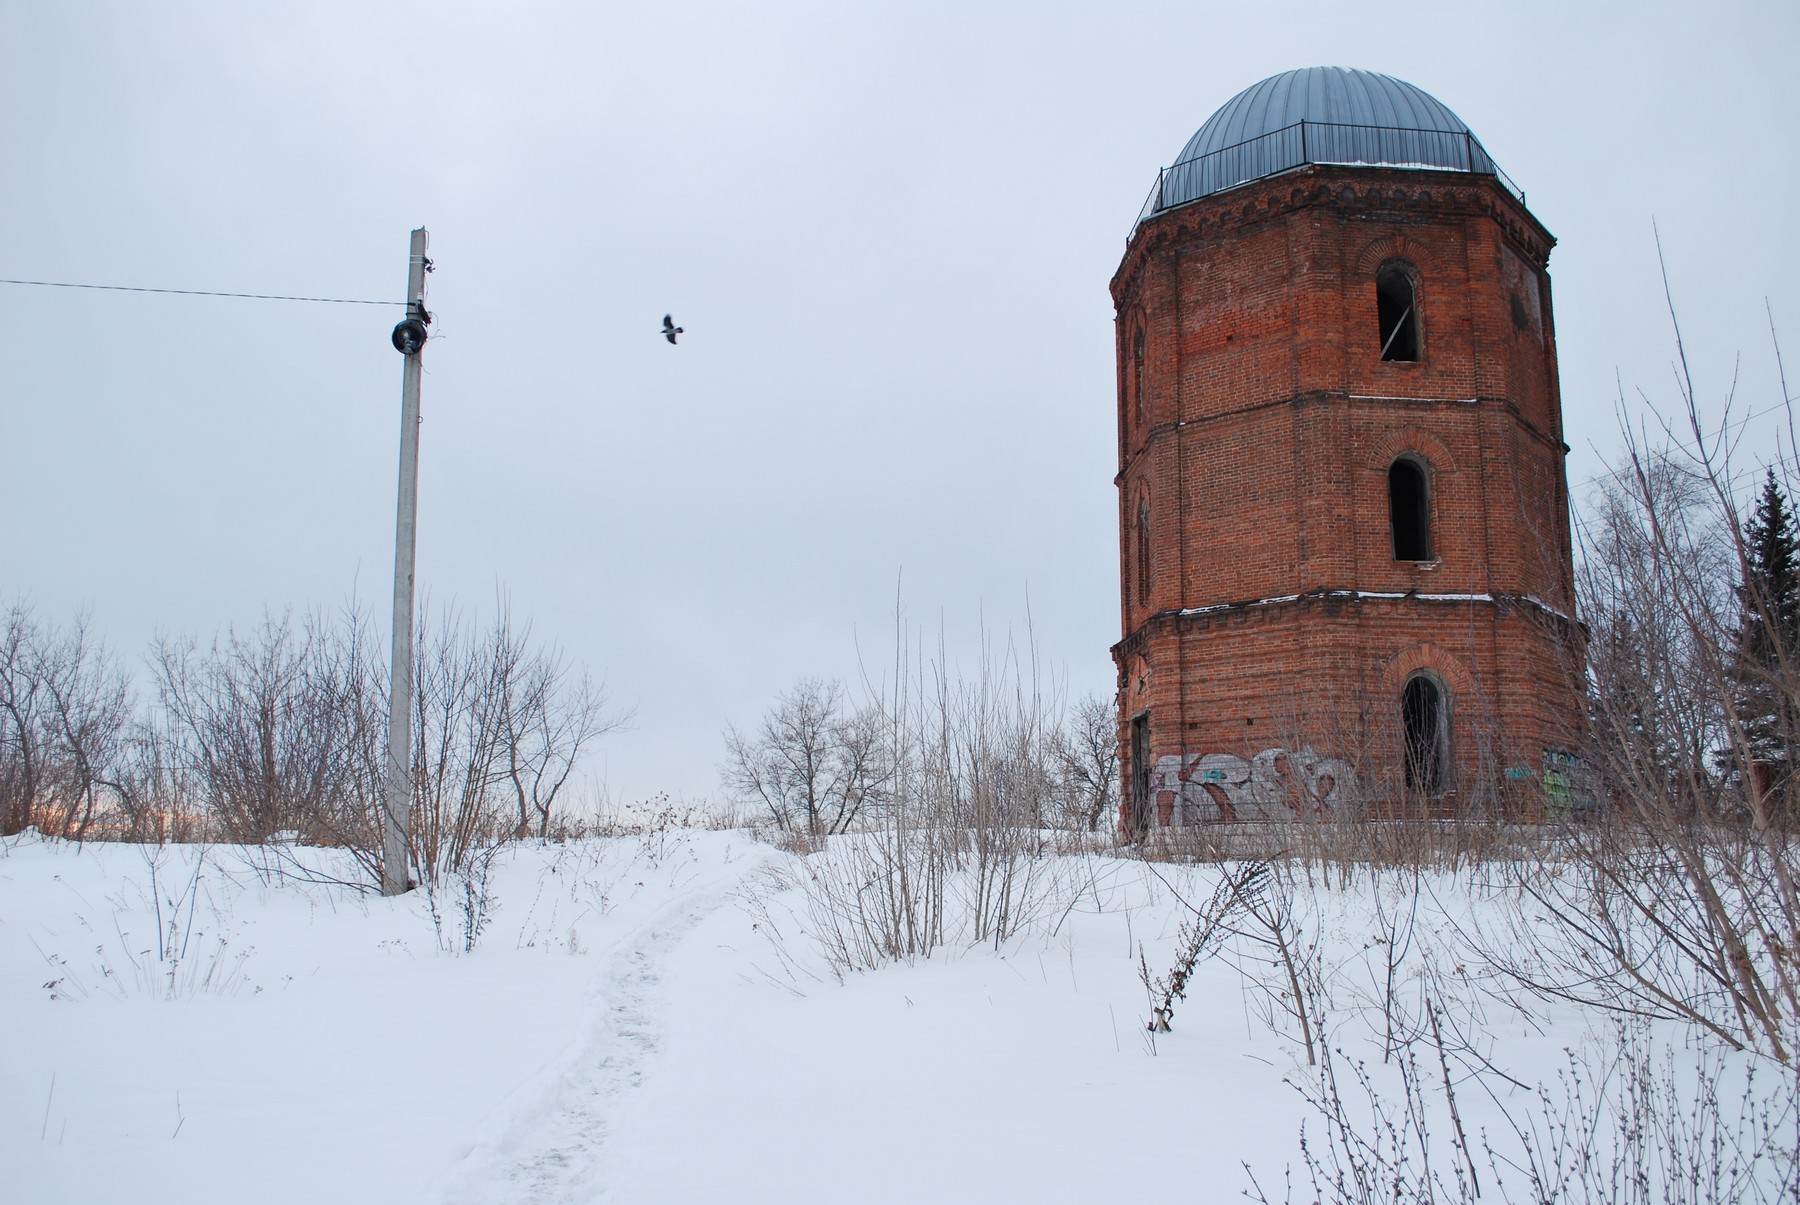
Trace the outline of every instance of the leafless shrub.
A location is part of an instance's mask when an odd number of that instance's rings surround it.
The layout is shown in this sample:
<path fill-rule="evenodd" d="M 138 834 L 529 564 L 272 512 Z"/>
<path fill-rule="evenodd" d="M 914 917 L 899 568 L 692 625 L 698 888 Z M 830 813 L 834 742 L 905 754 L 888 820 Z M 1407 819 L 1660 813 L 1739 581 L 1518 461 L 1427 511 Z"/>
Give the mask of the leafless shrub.
<path fill-rule="evenodd" d="M 200 805 L 225 840 L 260 849 L 257 864 L 272 873 L 316 879 L 319 869 L 287 855 L 293 844 L 340 846 L 352 852 L 363 882 L 380 880 L 380 808 L 385 786 L 388 682 L 381 638 L 365 612 L 352 604 L 333 614 L 269 617 L 248 634 L 230 630 L 203 651 L 191 640 L 159 639 L 150 660 L 161 712 L 136 728 L 129 765 L 116 782 L 122 806 L 141 831 L 165 819 L 179 829 Z M 559 808 L 585 750 L 626 718 L 607 711 L 604 695 L 555 648 L 538 646 L 502 605 L 490 627 L 479 627 L 452 610 L 421 609 L 415 658 L 411 879 L 435 885 L 447 875 L 480 874 L 493 846 L 516 835 L 548 836 L 561 828 Z"/>
<path fill-rule="evenodd" d="M 584 952 L 580 927 L 607 916 L 630 883 L 638 859 L 626 855 L 630 845 L 613 832 L 608 840 L 571 840 L 556 843 L 550 859 L 539 870 L 534 897 L 524 909 L 514 948 L 555 949 L 575 956 Z"/>
<path fill-rule="evenodd" d="M 1310 1078 L 1290 1081 L 1324 1123 L 1324 1142 L 1309 1140 L 1303 1123 L 1300 1135 L 1301 1159 L 1311 1185 L 1308 1199 L 1320 1205 L 1379 1205 L 1390 1202 L 1469 1202 L 1482 1198 L 1479 1173 L 1460 1119 L 1456 1079 L 1441 1062 L 1442 1074 L 1434 1083 L 1421 1063 L 1418 1047 L 1408 1047 L 1397 1062 L 1402 1091 L 1398 1101 L 1383 1091 L 1369 1068 L 1326 1043 Z M 1438 1113 L 1433 1096 L 1443 1100 L 1446 1114 L 1453 1120 L 1449 1151 L 1432 1134 L 1432 1119 Z M 1244 1166 L 1253 1186 L 1246 1196 L 1265 1205 L 1271 1202 L 1247 1162 Z M 1284 1201 L 1293 1201 L 1290 1168 Z"/>
<path fill-rule="evenodd" d="M 1780 929 L 1772 929 L 1770 878 L 1764 845 L 1727 829 L 1679 832 L 1671 842 L 1633 826 L 1618 825 L 1572 833 L 1563 862 L 1506 867 L 1503 918 L 1477 931 L 1486 958 L 1531 992 L 1635 1016 L 1673 1019 L 1694 1025 L 1730 1047 L 1758 1049 L 1784 1061 L 1792 1057 L 1795 1014 L 1791 993 L 1792 962 Z"/>
<path fill-rule="evenodd" d="M 1379 957 L 1361 960 L 1368 978 L 1367 991 L 1375 1012 L 1380 1018 L 1383 1063 L 1389 1062 L 1422 1035 L 1403 998 L 1410 969 L 1407 965 L 1420 945 L 1419 912 L 1424 893 L 1421 876 L 1416 869 L 1399 873 L 1399 891 L 1391 893 L 1385 889 L 1391 876 L 1376 874 L 1370 876 L 1373 930 L 1363 950 L 1375 952 Z"/>
<path fill-rule="evenodd" d="M 52 999 L 82 1000 L 97 996 L 125 997 L 138 996 L 170 1000 L 262 990 L 250 982 L 244 970 L 254 951 L 240 939 L 230 919 L 230 898 L 235 886 L 202 845 L 181 848 L 149 843 L 141 847 L 145 874 L 140 878 L 127 878 L 116 891 L 104 896 L 110 915 L 80 918 L 84 939 L 80 952 L 38 948 L 51 974 L 42 986 Z"/>
<path fill-rule="evenodd" d="M 1231 922 L 1256 902 L 1271 869 L 1266 862 L 1253 862 L 1225 873 L 1206 902 L 1196 907 L 1170 889 L 1189 914 L 1181 925 L 1175 962 L 1166 975 L 1152 975 L 1141 942 L 1139 948 L 1139 974 L 1151 1002 L 1151 1015 L 1145 1026 L 1152 1032 L 1170 1032 L 1175 1001 L 1185 999 L 1187 986 L 1200 961 L 1214 953 L 1232 933 Z"/>
<path fill-rule="evenodd" d="M 1509 1171 L 1523 1176 L 1533 1201 L 1625 1202 L 1631 1205 L 1708 1205 L 1719 1202 L 1790 1202 L 1800 1195 L 1800 1119 L 1794 1077 L 1778 1073 L 1772 1082 L 1755 1063 L 1744 1064 L 1736 1075 L 1716 1051 L 1699 1055 L 1667 1048 L 1658 1053 L 1640 1028 L 1625 1027 L 1611 1053 L 1585 1059 L 1571 1051 L 1554 1084 L 1539 1085 L 1534 1107 L 1508 1118 L 1519 1154 L 1504 1160 Z"/>
<path fill-rule="evenodd" d="M 427 878 L 421 884 L 439 949 L 448 953 L 471 953 L 491 923 L 500 903 L 491 885 L 494 862 L 504 847 L 498 842 L 486 842 L 470 849 L 460 865 Z"/>
<path fill-rule="evenodd" d="M 106 834 L 113 839 L 157 844 L 198 842 L 212 835 L 201 792 L 194 777 L 189 759 L 183 756 L 179 734 L 171 731 L 166 714 L 140 719 L 131 726 L 128 747 L 119 767 L 116 785 L 116 821 Z"/>
<path fill-rule="evenodd" d="M 533 648 L 529 627 L 516 628 L 503 604 L 490 628 L 480 629 L 449 608 L 440 613 L 422 607 L 415 651 L 413 805 L 410 834 L 416 879 L 427 883 L 448 875 L 484 874 L 494 846 L 516 834 L 548 834 L 553 826 L 553 808 L 585 749 L 600 736 L 623 725 L 626 716 L 607 712 L 604 695 L 582 674 L 573 674 L 557 650 Z"/>
<path fill-rule="evenodd" d="M 999 943 L 1054 914 L 1071 887 L 1072 864 L 1047 855 L 1044 824 L 1060 792 L 1055 736 L 1061 718 L 1039 688 L 1035 670 L 1011 648 L 1000 654 L 988 648 L 974 677 L 953 677 L 940 642 L 937 656 L 927 666 L 922 651 L 898 638 L 892 676 L 862 711 L 886 784 L 881 807 L 862 812 L 865 831 L 834 837 L 796 869 L 805 900 L 806 928 L 837 973 L 928 955 L 944 943 Z"/>
<path fill-rule="evenodd" d="M 1292 868 L 1274 864 L 1260 880 L 1257 891 L 1246 898 L 1230 933 L 1239 939 L 1232 948 L 1231 958 L 1250 991 L 1250 1006 L 1268 1028 L 1277 1032 L 1288 1032 L 1290 1024 L 1310 1064 L 1316 1064 L 1324 1037 L 1325 1016 L 1330 1002 L 1327 979 L 1320 948 L 1319 913 L 1315 900 L 1299 894 Z"/>
<path fill-rule="evenodd" d="M 175 761 L 166 772 L 155 764 L 142 772 L 150 782 L 191 782 L 226 841 L 259 846 L 280 832 L 313 844 L 341 844 L 356 852 L 369 875 L 377 872 L 370 805 L 377 790 L 383 691 L 377 676 L 379 663 L 366 622 L 352 609 L 336 627 L 325 616 L 311 615 L 296 625 L 291 616 L 265 616 L 259 627 L 243 635 L 231 628 L 203 652 L 194 641 L 158 638 L 150 663 L 162 709 L 161 725 L 145 737 L 144 752 Z"/>
<path fill-rule="evenodd" d="M 1570 1050 L 1564 1069 L 1517 1102 L 1487 1071 L 1460 1069 L 1441 1038 L 1407 1048 L 1397 1063 L 1398 1088 L 1384 1087 L 1370 1068 L 1327 1046 L 1313 1076 L 1294 1084 L 1323 1125 L 1317 1139 L 1301 1129 L 1300 1152 L 1308 1186 L 1302 1199 L 1328 1205 L 1492 1200 L 1540 1205 L 1703 1205 L 1792 1202 L 1800 1192 L 1800 1086 L 1791 1074 L 1767 1078 L 1754 1063 L 1731 1065 L 1715 1051 L 1698 1058 L 1654 1045 L 1640 1026 L 1622 1026 L 1610 1047 L 1585 1055 Z M 1498 1124 L 1472 1133 L 1464 1126 L 1461 1096 L 1473 1084 L 1498 1116 Z M 1292 1171 L 1280 1199 L 1267 1194 L 1247 1163 L 1253 1202 L 1294 1201 Z"/>
<path fill-rule="evenodd" d="M 733 806 L 722 806 L 706 799 L 692 800 L 673 796 L 664 791 L 643 800 L 630 801 L 602 813 L 597 821 L 603 832 L 613 835 L 669 833 L 688 830 L 727 831 L 748 827 L 743 814 Z"/>

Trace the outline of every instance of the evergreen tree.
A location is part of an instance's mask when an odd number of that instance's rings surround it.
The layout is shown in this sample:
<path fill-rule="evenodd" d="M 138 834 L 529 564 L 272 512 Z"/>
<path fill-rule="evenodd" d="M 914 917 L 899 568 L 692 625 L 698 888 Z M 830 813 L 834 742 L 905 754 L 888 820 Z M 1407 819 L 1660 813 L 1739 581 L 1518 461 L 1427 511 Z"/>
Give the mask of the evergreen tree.
<path fill-rule="evenodd" d="M 1800 676 L 1800 557 L 1797 552 L 1795 516 L 1782 488 L 1770 468 L 1754 513 L 1743 531 L 1747 574 L 1738 590 L 1741 615 L 1737 654 L 1735 701 L 1753 759 L 1775 762 L 1773 781 L 1784 788 L 1796 757 L 1796 744 L 1800 739 L 1800 700 L 1795 689 Z"/>

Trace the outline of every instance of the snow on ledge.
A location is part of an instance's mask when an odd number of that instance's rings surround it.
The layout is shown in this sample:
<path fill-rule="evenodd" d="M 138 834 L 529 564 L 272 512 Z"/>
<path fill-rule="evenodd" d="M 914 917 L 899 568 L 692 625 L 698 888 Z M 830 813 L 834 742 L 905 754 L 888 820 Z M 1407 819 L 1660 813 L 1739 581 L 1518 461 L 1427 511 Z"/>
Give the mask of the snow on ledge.
<path fill-rule="evenodd" d="M 1244 602 L 1221 603 L 1179 610 L 1173 613 L 1181 617 L 1191 617 L 1295 602 L 1306 599 L 1400 600 L 1409 598 L 1427 602 L 1495 603 L 1502 600 L 1491 593 L 1439 593 L 1337 589 L 1316 591 L 1261 598 Z M 1573 618 L 1533 595 L 1502 595 L 1505 600 L 1523 603 L 1562 620 L 1573 623 Z"/>
<path fill-rule="evenodd" d="M 1363 400 L 1387 402 L 1404 402 L 1437 403 L 1459 405 L 1480 405 L 1481 398 L 1428 398 L 1412 396 L 1386 395 L 1363 395 L 1345 394 L 1346 400 Z"/>

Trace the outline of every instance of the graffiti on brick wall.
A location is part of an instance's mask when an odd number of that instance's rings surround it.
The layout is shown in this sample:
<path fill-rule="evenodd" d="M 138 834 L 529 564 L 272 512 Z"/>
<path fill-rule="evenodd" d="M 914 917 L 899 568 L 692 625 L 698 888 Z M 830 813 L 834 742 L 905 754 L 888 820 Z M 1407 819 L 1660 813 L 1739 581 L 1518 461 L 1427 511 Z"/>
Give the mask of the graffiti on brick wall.
<path fill-rule="evenodd" d="M 1339 816 L 1347 814 L 1360 800 L 1354 770 L 1344 759 L 1324 756 L 1311 750 L 1267 749 L 1249 759 L 1226 753 L 1166 755 L 1156 760 L 1149 780 L 1158 822 L 1168 826 L 1216 821 L 1289 819 L 1299 816 Z"/>

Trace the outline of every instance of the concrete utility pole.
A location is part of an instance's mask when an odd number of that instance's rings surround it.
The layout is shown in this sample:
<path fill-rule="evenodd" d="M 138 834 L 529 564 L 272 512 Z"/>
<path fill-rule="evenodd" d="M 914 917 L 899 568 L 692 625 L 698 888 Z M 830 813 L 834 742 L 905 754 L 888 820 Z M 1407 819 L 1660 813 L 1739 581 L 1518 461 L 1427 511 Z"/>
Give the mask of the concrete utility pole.
<path fill-rule="evenodd" d="M 387 774 L 384 804 L 382 894 L 394 896 L 410 890 L 408 824 L 411 795 L 411 727 L 418 461 L 422 351 L 431 319 L 424 307 L 424 278 L 432 266 L 426 255 L 428 235 L 424 227 L 411 231 L 406 318 L 393 329 L 392 343 L 404 356 L 394 587 Z"/>

